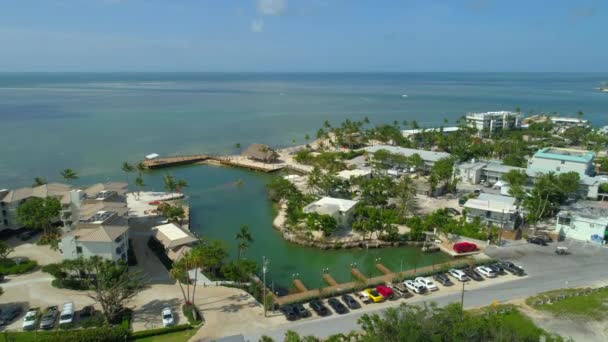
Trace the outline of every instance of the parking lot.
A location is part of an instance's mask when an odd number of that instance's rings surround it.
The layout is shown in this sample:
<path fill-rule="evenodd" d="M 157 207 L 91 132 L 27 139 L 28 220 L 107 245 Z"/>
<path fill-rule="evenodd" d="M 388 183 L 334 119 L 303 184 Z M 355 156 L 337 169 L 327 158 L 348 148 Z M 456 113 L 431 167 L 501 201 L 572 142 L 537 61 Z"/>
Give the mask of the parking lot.
<path fill-rule="evenodd" d="M 394 306 L 398 303 L 425 300 L 432 301 L 434 297 L 443 294 L 451 294 L 460 293 L 464 288 L 467 292 L 475 290 L 491 284 L 503 283 L 520 279 L 527 277 L 528 275 L 519 276 L 506 272 L 503 274 L 489 278 L 483 275 L 477 280 L 469 279 L 463 282 L 452 276 L 448 275 L 451 284 L 443 284 L 431 277 L 425 277 L 429 280 L 436 286 L 436 290 L 428 290 L 422 293 L 415 293 L 411 287 L 408 287 L 405 295 L 398 295 L 394 287 L 398 284 L 388 284 L 388 287 L 392 289 L 395 294 L 390 298 L 384 298 L 381 294 L 382 290 L 374 292 L 381 292 L 374 294 L 382 298 L 377 301 L 373 300 L 374 295 L 370 295 L 361 294 L 366 290 L 349 294 L 354 299 L 360 308 L 354 308 L 346 303 L 342 296 L 332 297 L 338 299 L 346 308 L 346 310 L 341 310 L 329 304 L 329 298 L 318 301 L 326 308 L 326 312 L 318 309 L 318 304 L 304 303 L 304 308 L 310 313 L 310 317 L 294 317 L 282 310 L 287 320 L 293 321 L 297 320 L 306 321 L 322 318 L 334 315 L 345 315 L 379 309 Z M 376 290 L 376 287 L 370 287 L 369 290 Z"/>

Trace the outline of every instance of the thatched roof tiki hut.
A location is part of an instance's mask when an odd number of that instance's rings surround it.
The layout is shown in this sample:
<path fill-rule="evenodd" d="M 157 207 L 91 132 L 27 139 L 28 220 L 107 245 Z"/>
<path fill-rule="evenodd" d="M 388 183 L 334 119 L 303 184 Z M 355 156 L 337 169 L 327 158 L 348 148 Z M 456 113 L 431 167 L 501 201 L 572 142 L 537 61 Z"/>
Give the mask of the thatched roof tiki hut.
<path fill-rule="evenodd" d="M 253 160 L 259 161 L 267 163 L 275 162 L 279 156 L 277 152 L 272 149 L 268 146 L 263 144 L 252 144 L 244 151 L 243 151 L 241 155 Z"/>

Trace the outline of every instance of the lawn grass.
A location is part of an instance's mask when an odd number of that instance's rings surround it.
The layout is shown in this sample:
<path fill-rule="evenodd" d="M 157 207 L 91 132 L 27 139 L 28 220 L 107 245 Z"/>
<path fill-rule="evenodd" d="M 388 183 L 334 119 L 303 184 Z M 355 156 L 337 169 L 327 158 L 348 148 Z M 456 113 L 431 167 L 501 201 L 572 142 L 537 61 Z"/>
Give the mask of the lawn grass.
<path fill-rule="evenodd" d="M 517 310 L 514 310 L 508 313 L 502 314 L 499 317 L 502 327 L 505 327 L 507 331 L 517 331 L 521 341 L 539 341 L 540 336 L 544 336 L 546 341 L 562 341 L 563 339 L 558 336 L 554 336 L 550 333 L 535 325 L 535 323 L 529 318 Z"/>
<path fill-rule="evenodd" d="M 190 329 L 188 330 L 175 332 L 161 335 L 142 338 L 137 339 L 134 341 L 141 342 L 179 342 L 186 341 L 196 334 L 199 329 Z"/>
<path fill-rule="evenodd" d="M 558 300 L 551 304 L 533 305 L 534 301 L 540 298 L 547 297 L 554 298 L 559 295 L 564 294 L 580 292 L 581 290 L 575 289 L 561 290 L 544 293 L 528 299 L 526 303 L 536 309 L 548 312 L 559 317 L 577 317 L 590 319 L 598 321 L 608 317 L 608 313 L 606 310 L 608 303 L 608 289 L 604 288 L 594 292 L 569 298 Z"/>

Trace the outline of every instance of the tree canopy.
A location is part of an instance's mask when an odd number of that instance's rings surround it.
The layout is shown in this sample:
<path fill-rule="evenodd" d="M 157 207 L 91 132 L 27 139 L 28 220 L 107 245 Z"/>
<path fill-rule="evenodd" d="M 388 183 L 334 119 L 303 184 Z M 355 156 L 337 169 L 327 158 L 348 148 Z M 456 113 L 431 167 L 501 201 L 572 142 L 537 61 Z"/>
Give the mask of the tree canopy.
<path fill-rule="evenodd" d="M 61 209 L 61 205 L 58 199 L 53 197 L 42 198 L 34 197 L 27 200 L 17 208 L 17 221 L 24 226 L 30 228 L 43 230 L 45 235 L 48 234 L 53 222 L 58 219 Z"/>

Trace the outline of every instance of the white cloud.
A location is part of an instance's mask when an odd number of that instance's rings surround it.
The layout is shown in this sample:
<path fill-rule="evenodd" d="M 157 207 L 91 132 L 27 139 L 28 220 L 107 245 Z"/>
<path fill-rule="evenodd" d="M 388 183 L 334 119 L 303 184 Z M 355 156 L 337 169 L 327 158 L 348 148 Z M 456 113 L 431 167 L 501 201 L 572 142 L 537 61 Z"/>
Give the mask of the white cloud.
<path fill-rule="evenodd" d="M 257 0 L 257 7 L 259 12 L 264 15 L 280 15 L 286 10 L 287 6 L 287 0 Z"/>
<path fill-rule="evenodd" d="M 263 32 L 264 28 L 264 21 L 261 19 L 254 19 L 251 23 L 251 31 L 258 33 Z"/>

